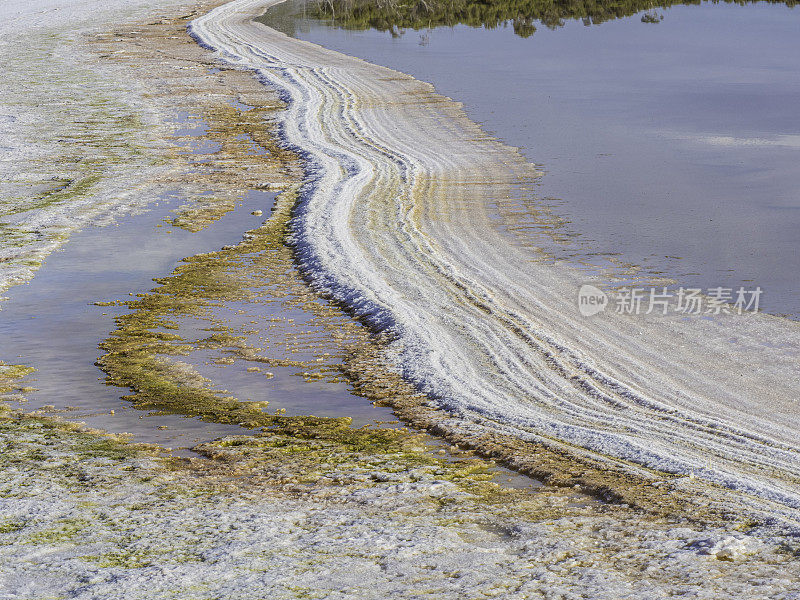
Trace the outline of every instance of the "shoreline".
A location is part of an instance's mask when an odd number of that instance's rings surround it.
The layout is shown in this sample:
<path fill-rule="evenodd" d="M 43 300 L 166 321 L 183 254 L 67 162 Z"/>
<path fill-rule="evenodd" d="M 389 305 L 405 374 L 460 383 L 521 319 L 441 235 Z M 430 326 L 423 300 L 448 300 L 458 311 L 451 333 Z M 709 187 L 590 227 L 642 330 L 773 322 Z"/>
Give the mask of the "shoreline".
<path fill-rule="evenodd" d="M 317 289 L 387 336 L 391 367 L 430 399 L 416 402 L 442 410 L 437 427 L 473 440 L 496 439 L 488 453 L 498 453 L 511 464 L 534 461 L 528 471 L 559 481 L 552 464 L 602 495 L 614 488 L 638 488 L 630 498 L 659 510 L 666 495 L 647 501 L 652 486 L 677 490 L 691 509 L 729 517 L 744 510 L 797 527 L 799 450 L 793 437 L 792 390 L 797 390 L 792 358 L 800 345 L 800 326 L 767 315 L 725 316 L 711 320 L 639 319 L 607 314 L 592 320 L 577 315 L 573 295 L 587 275 L 535 264 L 503 241 L 487 219 L 486 197 L 502 197 L 504 186 L 536 174 L 515 151 L 483 135 L 456 104 L 409 76 L 289 38 L 251 20 L 270 3 L 249 1 L 228 4 L 193 22 L 192 32 L 238 66 L 253 69 L 294 100 L 283 118 L 283 136 L 306 152 L 316 179 L 305 188 L 294 223 L 294 243 L 303 269 Z M 731 335 L 748 342 L 735 346 L 727 342 Z"/>
<path fill-rule="evenodd" d="M 714 23 L 752 22 L 754 32 L 763 32 L 774 25 L 777 45 L 792 46 L 781 18 L 786 8 L 773 6 L 766 10 L 718 4 L 697 11 L 691 6 L 675 9 L 660 27 L 643 26 L 636 17 L 588 29 L 576 21 L 524 41 L 509 30 L 464 26 L 420 32 L 421 45 L 411 30 L 395 38 L 381 32 L 375 20 L 388 24 L 415 12 L 412 5 L 397 7 L 334 5 L 337 19 L 330 21 L 330 8 L 290 0 L 265 12 L 258 20 L 288 35 L 397 70 L 434 85 L 439 93 L 464 103 L 466 115 L 548 173 L 510 199 L 497 199 L 496 215 L 504 219 L 510 239 L 541 252 L 541 260 L 567 263 L 602 274 L 613 294 L 622 287 L 689 288 L 733 288 L 757 281 L 763 290 L 759 311 L 790 318 L 798 313 L 792 289 L 792 216 L 785 220 L 769 210 L 769 197 L 792 204 L 791 167 L 796 148 L 782 146 L 773 148 L 713 146 L 724 139 L 682 129 L 662 101 L 671 89 L 680 96 L 672 105 L 684 114 L 699 108 L 692 98 L 713 96 L 723 81 L 736 76 L 722 69 L 715 80 L 715 66 L 692 37 L 686 46 L 671 46 L 669 38 L 709 26 L 709 42 L 751 75 L 763 60 L 736 54 L 743 47 L 725 36 L 725 28 Z M 702 167 L 704 158 L 730 167 L 752 159 L 751 169 L 774 170 L 775 181 L 750 201 L 737 192 L 751 183 L 743 174 L 717 179 L 714 171 Z M 736 124 L 745 119 L 757 128 L 792 118 L 783 107 L 766 113 L 745 111 L 740 115 L 723 106 L 707 126 L 731 122 L 731 142 L 744 139 Z M 679 55 L 700 52 L 699 61 L 681 75 L 681 85 L 669 78 L 645 85 L 655 57 L 663 54 L 672 71 L 680 71 Z M 766 87 L 758 89 L 764 99 L 786 87 L 794 93 L 800 90 L 773 68 L 787 52 L 776 51 L 775 62 L 763 63 Z M 604 113 L 601 80 L 610 85 L 608 101 L 625 111 Z M 723 232 L 742 243 L 724 252 Z M 642 119 L 645 105 L 654 116 L 652 133 Z M 625 57 L 624 44 L 632 43 L 641 51 Z M 575 106 L 572 99 L 592 98 L 584 109 Z M 764 61 L 776 46 L 764 40 Z M 623 135 L 625 114 L 631 113 L 630 131 Z M 760 33 L 750 32 L 747 42 L 757 44 Z M 626 77 L 615 71 L 615 64 L 626 65 Z M 791 138 L 765 138 L 791 146 Z M 600 61 L 597 54 L 607 48 L 608 60 Z M 455 7 L 456 21 L 469 19 Z M 754 246 L 759 236 L 773 244 Z M 787 256 L 782 269 L 773 258 Z M 728 273 L 721 254 L 731 257 Z M 698 89 L 686 95 L 696 77 Z M 507 59 L 512 67 L 495 69 Z M 431 4 L 431 17 L 442 14 Z M 724 204 L 724 215 L 714 208 Z M 602 110 L 593 116 L 592 105 Z M 641 207 L 633 199 L 641 195 Z"/>
<path fill-rule="evenodd" d="M 621 505 L 592 501 L 573 488 L 546 486 L 532 490 L 515 490 L 499 484 L 493 464 L 454 447 L 451 453 L 426 446 L 424 435 L 405 429 L 351 427 L 345 419 L 276 415 L 248 402 L 234 402 L 203 387 L 171 407 L 175 411 L 256 424 L 251 434 L 228 436 L 196 447 L 202 458 L 165 456 L 161 447 L 135 444 L 46 415 L 0 409 L 0 510 L 0 591 L 13 598 L 69 597 L 134 599 L 220 597 L 381 599 L 391 596 L 453 598 L 492 596 L 511 600 L 555 594 L 617 600 L 679 594 L 694 598 L 789 596 L 797 588 L 791 577 L 799 567 L 793 542 L 753 523 L 706 525 L 679 514 L 666 518 Z M 259 350 L 242 338 L 253 325 L 248 311 L 237 320 L 219 307 L 245 310 L 244 296 L 258 295 L 265 280 L 296 277 L 283 229 L 294 199 L 290 184 L 273 213 L 237 244 L 190 257 L 148 291 L 124 300 L 117 330 L 107 341 L 105 367 L 122 380 L 136 375 L 138 359 L 190 360 L 182 352 L 200 340 L 220 357 L 277 370 L 269 346 Z M 237 96 L 236 103 L 278 109 L 248 73 L 198 61 L 195 45 L 181 29 L 187 12 L 158 13 L 156 22 L 126 24 L 99 38 L 100 48 L 110 45 L 133 79 L 137 68 L 158 82 L 149 52 L 155 50 L 162 68 L 179 74 L 174 88 L 158 86 L 171 107 L 198 85 L 212 117 L 206 125 L 222 146 L 221 175 L 210 155 L 198 155 L 191 174 L 210 187 L 204 168 L 216 174 L 215 185 L 240 189 L 242 173 L 261 184 L 271 161 L 253 148 L 271 148 L 268 134 L 255 146 L 239 136 L 265 122 L 243 108 L 226 108 L 232 80 L 250 90 L 254 97 Z M 385 358 L 360 325 L 348 320 L 367 343 L 350 346 L 346 335 L 333 341 L 346 351 L 317 369 L 324 378 L 334 373 L 327 369 L 342 358 L 361 392 L 378 402 L 394 396 L 405 384 L 383 365 Z M 200 229 L 230 210 L 236 201 L 220 192 L 211 201 L 189 203 L 169 221 L 172 228 Z M 197 379 L 181 379 L 188 372 L 156 369 L 147 381 L 124 381 L 147 409 L 165 385 L 178 384 L 186 391 Z M 0 393 L 15 393 L 26 368 L 0 368 Z M 194 327 L 185 323 L 209 316 L 226 322 Z M 294 348 L 319 345 L 319 340 L 293 337 Z M 214 72 L 214 85 L 202 84 L 206 67 Z M 344 317 L 333 306 L 335 331 Z M 233 368 L 226 360 L 217 373 Z M 262 379 L 266 373 L 244 371 Z M 98 298 L 105 307 L 115 300 Z"/>

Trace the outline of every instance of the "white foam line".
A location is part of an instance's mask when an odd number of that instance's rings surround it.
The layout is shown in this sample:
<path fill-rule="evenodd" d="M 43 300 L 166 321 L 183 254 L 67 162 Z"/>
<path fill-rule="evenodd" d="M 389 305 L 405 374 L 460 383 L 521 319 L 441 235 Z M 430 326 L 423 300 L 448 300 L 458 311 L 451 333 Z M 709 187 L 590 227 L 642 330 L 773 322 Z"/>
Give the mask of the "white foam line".
<path fill-rule="evenodd" d="M 436 94 L 432 87 L 409 76 L 288 37 L 251 20 L 276 0 L 235 0 L 192 22 L 193 35 L 231 62 L 257 71 L 264 80 L 282 91 L 289 104 L 281 122 L 286 140 L 305 155 L 310 173 L 293 226 L 300 262 L 316 285 L 377 327 L 395 334 L 392 351 L 403 374 L 462 420 L 531 440 L 558 440 L 581 447 L 607 461 L 625 461 L 672 473 L 691 474 L 735 491 L 741 503 L 759 504 L 787 521 L 800 520 L 800 413 L 798 409 L 800 334 L 797 324 L 765 315 L 686 320 L 668 317 L 646 318 L 609 314 L 587 319 L 579 316 L 574 299 L 586 273 L 538 262 L 493 226 L 490 203 L 508 196 L 513 185 L 533 177 L 533 169 L 517 151 L 489 138 L 465 116 L 459 104 Z"/>

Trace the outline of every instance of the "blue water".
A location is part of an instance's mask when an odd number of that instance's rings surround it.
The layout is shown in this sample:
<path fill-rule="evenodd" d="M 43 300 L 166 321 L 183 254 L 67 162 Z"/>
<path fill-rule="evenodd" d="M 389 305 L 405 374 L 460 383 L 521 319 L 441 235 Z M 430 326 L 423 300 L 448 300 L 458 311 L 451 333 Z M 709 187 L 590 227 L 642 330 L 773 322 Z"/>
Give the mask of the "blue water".
<path fill-rule="evenodd" d="M 720 5 L 680 6 L 660 11 L 665 19 L 657 24 L 642 24 L 640 15 L 587 27 L 577 20 L 553 31 L 541 26 L 531 38 L 516 37 L 511 28 L 480 29 L 463 26 L 406 32 L 398 38 L 375 30 L 352 32 L 303 16 L 302 3 L 294 2 L 292 29 L 297 37 L 404 72 L 434 84 L 439 92 L 464 103 L 467 113 L 490 133 L 519 148 L 546 173 L 533 191 L 537 202 L 568 222 L 566 230 L 581 257 L 596 253 L 639 266 L 642 274 L 663 273 L 683 285 L 706 289 L 714 286 L 763 288 L 762 309 L 800 317 L 800 299 L 797 294 L 800 264 L 800 11 L 781 5 Z"/>

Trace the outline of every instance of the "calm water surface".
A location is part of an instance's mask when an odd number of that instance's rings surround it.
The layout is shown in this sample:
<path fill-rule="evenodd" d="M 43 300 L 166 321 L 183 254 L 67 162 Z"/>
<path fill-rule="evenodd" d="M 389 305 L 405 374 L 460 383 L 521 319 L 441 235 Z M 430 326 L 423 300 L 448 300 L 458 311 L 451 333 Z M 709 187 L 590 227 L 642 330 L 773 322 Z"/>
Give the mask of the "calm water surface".
<path fill-rule="evenodd" d="M 511 26 L 492 29 L 461 26 L 405 31 L 398 36 L 376 30 L 352 31 L 307 16 L 302 0 L 269 10 L 264 20 L 291 35 L 410 74 L 435 85 L 439 92 L 463 102 L 469 115 L 488 131 L 521 150 L 546 172 L 533 193 L 566 220 L 576 247 L 639 265 L 645 273 L 664 273 L 685 287 L 763 287 L 762 308 L 800 317 L 799 285 L 800 257 L 800 10 L 781 5 L 758 4 L 745 6 L 708 4 L 660 9 L 661 23 L 642 23 L 642 14 L 591 26 L 573 20 L 554 30 L 539 25 L 533 37 L 517 37 Z"/>

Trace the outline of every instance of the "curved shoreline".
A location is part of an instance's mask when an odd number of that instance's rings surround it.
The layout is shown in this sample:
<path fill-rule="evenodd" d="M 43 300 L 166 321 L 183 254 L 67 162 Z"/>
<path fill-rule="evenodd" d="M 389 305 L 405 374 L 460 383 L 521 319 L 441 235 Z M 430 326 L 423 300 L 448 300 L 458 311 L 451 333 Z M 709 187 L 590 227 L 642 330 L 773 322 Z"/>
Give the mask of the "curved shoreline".
<path fill-rule="evenodd" d="M 300 264 L 319 289 L 392 338 L 386 349 L 397 370 L 440 408 L 454 415 L 467 435 L 503 436 L 570 454 L 634 477 L 654 481 L 676 475 L 684 494 L 690 497 L 700 485 L 732 510 L 746 507 L 796 526 L 800 517 L 800 446 L 795 442 L 800 420 L 795 400 L 799 387 L 796 363 L 800 347 L 798 324 L 765 315 L 733 316 L 688 321 L 670 317 L 647 318 L 608 314 L 589 320 L 579 316 L 573 299 L 586 274 L 540 264 L 513 247 L 493 228 L 488 202 L 536 173 L 515 150 L 489 138 L 465 116 L 459 105 L 409 76 L 284 36 L 251 19 L 274 1 L 239 0 L 220 7 L 191 23 L 193 35 L 233 64 L 255 70 L 267 82 L 281 89 L 291 104 L 281 120 L 286 141 L 302 150 L 309 164 L 309 179 L 296 212 L 294 240 Z"/>

